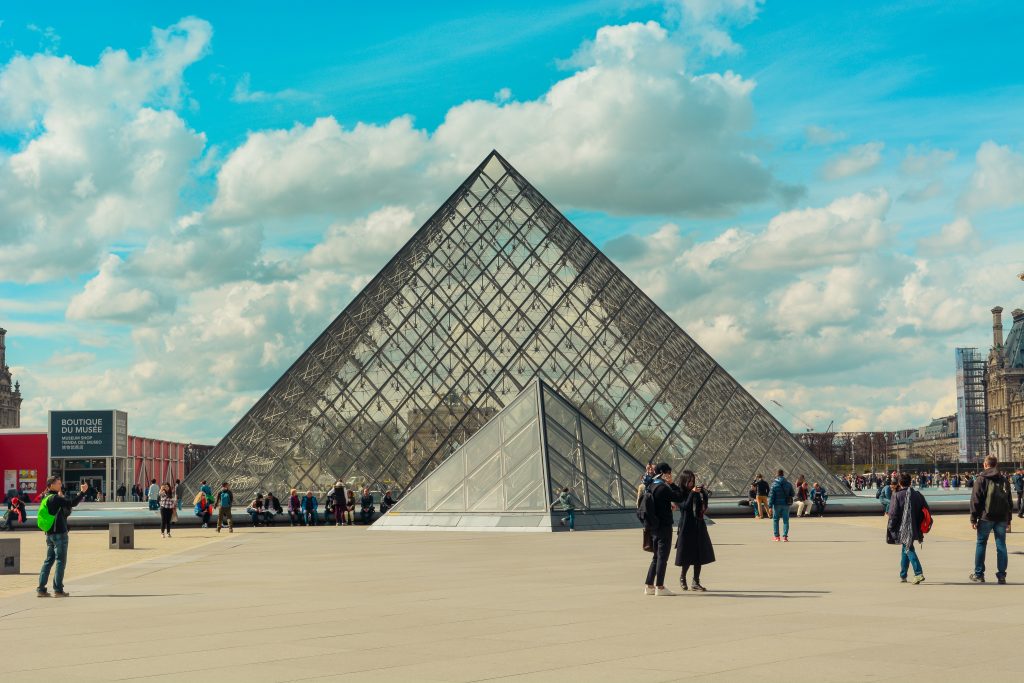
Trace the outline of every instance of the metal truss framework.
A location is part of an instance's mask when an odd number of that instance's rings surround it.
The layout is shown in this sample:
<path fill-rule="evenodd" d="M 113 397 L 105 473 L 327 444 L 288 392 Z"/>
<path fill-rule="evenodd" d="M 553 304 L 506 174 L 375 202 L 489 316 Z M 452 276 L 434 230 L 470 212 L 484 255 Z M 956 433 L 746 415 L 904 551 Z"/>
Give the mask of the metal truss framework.
<path fill-rule="evenodd" d="M 723 494 L 743 495 L 754 473 L 779 468 L 836 483 L 830 490 L 840 496 L 847 491 L 759 404 L 502 157 L 493 151 L 190 475 L 188 483 L 229 481 L 239 491 L 321 488 L 338 478 L 383 489 L 406 490 L 425 476 L 534 380 L 540 378 L 580 408 L 587 418 L 641 461 L 666 460 L 677 469 L 693 469 L 699 478 Z"/>

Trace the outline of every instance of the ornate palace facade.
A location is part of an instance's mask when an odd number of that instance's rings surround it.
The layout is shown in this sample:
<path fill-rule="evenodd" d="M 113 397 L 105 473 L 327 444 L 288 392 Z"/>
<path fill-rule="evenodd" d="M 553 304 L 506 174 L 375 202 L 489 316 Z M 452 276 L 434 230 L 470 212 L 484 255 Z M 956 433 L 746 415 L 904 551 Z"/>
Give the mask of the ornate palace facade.
<path fill-rule="evenodd" d="M 993 346 L 990 352 L 986 377 L 986 393 L 990 451 L 1002 461 L 1021 461 L 1024 457 L 1024 310 L 1016 309 L 1012 312 L 1012 326 L 1004 344 L 1003 336 L 1002 307 L 992 308 L 993 320 Z"/>
<path fill-rule="evenodd" d="M 19 382 L 12 382 L 12 374 L 6 363 L 6 351 L 5 342 L 6 330 L 0 327 L 0 429 L 7 428 L 20 428 L 20 413 L 22 400 Z"/>

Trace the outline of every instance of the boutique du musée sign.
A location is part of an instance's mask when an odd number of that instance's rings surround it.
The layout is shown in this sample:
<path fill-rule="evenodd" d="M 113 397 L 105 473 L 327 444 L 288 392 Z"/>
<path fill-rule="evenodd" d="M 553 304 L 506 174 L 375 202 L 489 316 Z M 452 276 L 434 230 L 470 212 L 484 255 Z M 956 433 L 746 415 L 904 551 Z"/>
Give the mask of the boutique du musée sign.
<path fill-rule="evenodd" d="M 110 410 L 97 411 L 51 411 L 49 425 L 50 456 L 56 458 L 66 457 L 89 458 L 102 458 L 118 456 L 127 442 L 127 417 L 125 412 Z"/>

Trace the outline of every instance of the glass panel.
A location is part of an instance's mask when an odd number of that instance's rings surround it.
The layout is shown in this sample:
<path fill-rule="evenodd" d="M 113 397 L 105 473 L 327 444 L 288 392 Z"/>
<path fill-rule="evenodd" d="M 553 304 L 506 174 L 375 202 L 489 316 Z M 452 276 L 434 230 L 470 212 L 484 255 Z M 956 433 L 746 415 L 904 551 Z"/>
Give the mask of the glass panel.
<path fill-rule="evenodd" d="M 501 463 L 500 452 L 495 452 L 492 457 L 468 476 L 466 481 L 468 506 L 472 507 L 477 504 L 478 500 L 494 487 L 496 483 L 500 482 L 501 474 Z"/>
<path fill-rule="evenodd" d="M 618 477 L 614 472 L 598 459 L 592 456 L 589 451 L 585 451 L 587 460 L 586 464 L 587 468 L 588 490 L 593 500 L 595 492 L 599 492 L 600 500 L 610 500 L 613 507 L 621 507 L 621 496 L 619 490 Z M 591 508 L 595 507 L 592 499 Z"/>
<path fill-rule="evenodd" d="M 506 411 L 501 419 L 502 427 L 502 439 L 507 441 L 511 436 L 519 432 L 525 424 L 536 417 L 537 412 L 536 391 L 536 385 L 531 385 L 531 387 L 522 393 Z"/>
<path fill-rule="evenodd" d="M 426 489 L 425 484 L 417 487 L 401 498 L 393 509 L 399 512 L 425 512 L 427 508 L 426 503 Z"/>
<path fill-rule="evenodd" d="M 516 469 L 526 458 L 539 449 L 540 443 L 536 421 L 534 420 L 502 447 L 502 452 L 504 456 L 504 470 L 506 474 Z"/>
<path fill-rule="evenodd" d="M 517 501 L 510 503 L 509 509 L 515 511 L 547 511 L 547 506 L 546 495 L 543 487 L 539 481 L 535 486 L 531 488 L 522 496 Z"/>
<path fill-rule="evenodd" d="M 425 480 L 426 496 L 426 501 L 428 509 L 432 508 L 446 498 L 465 477 L 465 463 L 464 452 L 460 449 L 453 454 L 445 461 Z"/>
<path fill-rule="evenodd" d="M 471 472 L 498 449 L 500 443 L 497 423 L 492 421 L 484 426 L 466 443 L 465 447 L 467 470 Z"/>
<path fill-rule="evenodd" d="M 453 512 L 464 511 L 467 509 L 466 505 L 465 486 L 460 484 L 448 497 L 432 509 L 432 511 L 439 512 Z"/>
<path fill-rule="evenodd" d="M 538 452 L 524 460 L 518 468 L 506 474 L 504 478 L 505 494 L 507 503 L 510 509 L 521 509 L 515 506 L 523 497 L 528 495 L 536 488 L 540 488 L 544 497 L 543 463 L 540 453 Z"/>
<path fill-rule="evenodd" d="M 576 414 L 566 406 L 552 392 L 547 392 L 545 396 L 545 409 L 546 413 L 568 432 L 571 434 L 576 434 Z"/>
<path fill-rule="evenodd" d="M 612 442 L 607 439 L 588 424 L 583 423 L 582 427 L 583 439 L 583 443 L 587 447 L 588 453 L 600 459 L 606 466 L 610 468 L 615 466 L 614 459 L 615 447 Z"/>
<path fill-rule="evenodd" d="M 502 483 L 498 481 L 494 488 L 483 495 L 475 504 L 471 504 L 470 510 L 474 512 L 501 512 L 505 510 L 503 492 L 504 488 Z"/>

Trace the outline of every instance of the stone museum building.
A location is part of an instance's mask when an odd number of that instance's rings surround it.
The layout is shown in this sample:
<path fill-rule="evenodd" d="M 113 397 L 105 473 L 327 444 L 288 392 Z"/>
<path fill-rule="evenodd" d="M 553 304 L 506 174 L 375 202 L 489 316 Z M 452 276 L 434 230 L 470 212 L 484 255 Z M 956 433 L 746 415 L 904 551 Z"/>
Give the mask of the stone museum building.
<path fill-rule="evenodd" d="M 986 395 L 989 444 L 990 452 L 1003 461 L 1024 461 L 1024 310 L 1016 309 L 1011 313 L 1012 325 L 1004 344 L 1002 314 L 1004 309 L 998 306 L 992 309 L 993 321 L 993 345 L 989 355 L 986 377 Z"/>

